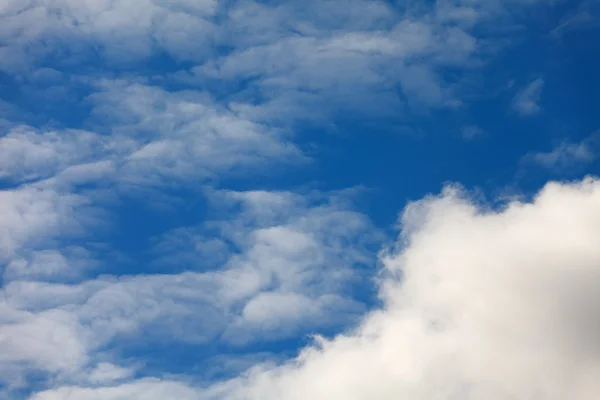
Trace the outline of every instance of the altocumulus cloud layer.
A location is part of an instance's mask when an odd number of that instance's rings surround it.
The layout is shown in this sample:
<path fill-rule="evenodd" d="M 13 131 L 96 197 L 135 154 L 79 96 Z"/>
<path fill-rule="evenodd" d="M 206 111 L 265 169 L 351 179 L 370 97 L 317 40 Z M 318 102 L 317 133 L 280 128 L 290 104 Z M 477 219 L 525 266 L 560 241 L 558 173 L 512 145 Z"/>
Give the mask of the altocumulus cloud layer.
<path fill-rule="evenodd" d="M 600 200 L 598 128 L 600 123 L 586 110 L 596 94 L 577 96 L 577 66 L 565 72 L 560 65 L 583 65 L 569 49 L 591 54 L 588 35 L 597 31 L 598 2 L 479 1 L 395 2 L 351 0 L 302 1 L 120 0 L 4 0 L 0 10 L 0 399 L 47 400 L 229 400 L 378 399 L 455 400 L 597 400 L 600 396 Z M 545 59 L 563 50 L 565 64 Z M 531 66 L 518 61 L 531 52 Z M 584 81 L 586 93 L 596 77 Z"/>

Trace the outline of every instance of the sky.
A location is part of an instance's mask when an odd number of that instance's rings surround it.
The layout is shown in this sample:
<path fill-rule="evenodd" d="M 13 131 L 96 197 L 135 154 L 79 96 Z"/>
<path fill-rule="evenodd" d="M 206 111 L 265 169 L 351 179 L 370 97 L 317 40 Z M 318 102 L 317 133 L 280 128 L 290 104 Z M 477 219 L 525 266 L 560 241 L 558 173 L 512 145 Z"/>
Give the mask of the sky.
<path fill-rule="evenodd" d="M 596 0 L 287 0 L 0 0 L 0 400 L 400 400 L 597 400 L 600 396 L 600 49 L 600 2 Z"/>

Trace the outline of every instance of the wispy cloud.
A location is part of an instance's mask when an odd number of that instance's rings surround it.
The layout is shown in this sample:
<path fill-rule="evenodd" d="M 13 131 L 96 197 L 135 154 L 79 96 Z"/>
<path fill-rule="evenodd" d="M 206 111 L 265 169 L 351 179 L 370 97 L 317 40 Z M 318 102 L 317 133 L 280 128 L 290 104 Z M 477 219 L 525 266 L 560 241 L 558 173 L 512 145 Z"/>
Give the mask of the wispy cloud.
<path fill-rule="evenodd" d="M 468 125 L 470 126 L 466 126 L 461 129 L 461 134 L 463 138 L 463 139 L 468 140 L 466 141 L 472 140 L 485 134 L 485 132 L 479 127 L 475 125 Z"/>
<path fill-rule="evenodd" d="M 559 39 L 570 33 L 594 28 L 600 26 L 599 18 L 600 14 L 600 3 L 596 0 L 585 0 L 580 2 L 575 8 L 562 17 L 556 27 L 550 31 L 550 36 L 554 38 Z"/>
<path fill-rule="evenodd" d="M 512 101 L 512 109 L 522 116 L 531 116 L 539 113 L 541 109 L 539 104 L 542 91 L 544 84 L 544 79 L 538 78 L 530 83 L 523 89 L 519 91 Z"/>
<path fill-rule="evenodd" d="M 571 172 L 589 164 L 600 156 L 600 133 L 595 133 L 577 143 L 568 141 L 564 141 L 548 152 L 533 152 L 528 154 L 523 157 L 523 161 L 527 163 L 532 163 L 551 170 L 564 173 Z"/>

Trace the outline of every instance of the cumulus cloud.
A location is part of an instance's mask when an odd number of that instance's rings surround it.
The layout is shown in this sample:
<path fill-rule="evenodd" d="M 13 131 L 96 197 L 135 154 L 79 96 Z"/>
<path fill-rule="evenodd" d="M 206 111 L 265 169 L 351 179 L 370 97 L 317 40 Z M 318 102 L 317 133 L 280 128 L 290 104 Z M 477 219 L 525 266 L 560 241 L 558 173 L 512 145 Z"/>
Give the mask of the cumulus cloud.
<path fill-rule="evenodd" d="M 402 217 L 402 230 L 395 249 L 382 255 L 385 268 L 400 279 L 391 278 L 382 283 L 380 293 L 385 306 L 367 315 L 362 323 L 354 329 L 332 339 L 317 338 L 317 343 L 304 349 L 298 357 L 277 367 L 257 366 L 238 378 L 203 389 L 183 382 L 157 381 L 153 385 L 170 388 L 161 395 L 172 397 L 183 390 L 184 398 L 204 399 L 393 399 L 408 397 L 417 399 L 486 398 L 502 400 L 536 398 L 547 400 L 561 399 L 594 400 L 599 395 L 600 349 L 597 339 L 600 331 L 600 180 L 589 178 L 575 183 L 550 183 L 529 203 L 514 201 L 497 211 L 471 201 L 460 189 L 449 187 L 439 196 L 428 197 L 407 206 Z M 40 400 L 64 398 L 69 393 L 79 399 L 115 399 L 129 394 L 138 400 L 159 398 L 144 391 L 150 382 L 143 380 L 105 388 L 65 387 L 38 393 L 32 399 Z"/>
<path fill-rule="evenodd" d="M 538 78 L 530 83 L 523 89 L 517 93 L 512 102 L 512 107 L 514 111 L 523 116 L 531 116 L 537 114 L 541 109 L 539 103 L 544 83 L 544 79 Z"/>

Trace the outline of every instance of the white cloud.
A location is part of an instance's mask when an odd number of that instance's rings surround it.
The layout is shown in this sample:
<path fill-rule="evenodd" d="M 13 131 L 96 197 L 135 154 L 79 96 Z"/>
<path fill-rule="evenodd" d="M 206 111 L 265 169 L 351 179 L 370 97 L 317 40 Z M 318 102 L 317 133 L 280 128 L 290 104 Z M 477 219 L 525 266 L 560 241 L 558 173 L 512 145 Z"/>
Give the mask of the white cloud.
<path fill-rule="evenodd" d="M 286 132 L 254 122 L 223 106 L 218 105 L 206 93 L 190 91 L 168 92 L 157 87 L 119 81 L 104 81 L 97 83 L 99 89 L 85 100 L 93 107 L 89 123 L 94 130 L 38 129 L 27 126 L 10 126 L 6 135 L 0 138 L 0 178 L 12 182 L 39 181 L 37 187 L 68 190 L 75 185 L 86 183 L 100 183 L 104 185 L 134 185 L 159 186 L 163 184 L 184 183 L 190 180 L 213 178 L 216 174 L 248 172 L 253 168 L 263 168 L 267 163 L 282 162 L 293 164 L 307 160 L 288 138 Z"/>
<path fill-rule="evenodd" d="M 134 151 L 120 159 L 119 178 L 122 182 L 141 184 L 147 183 L 155 185 L 164 182 L 184 181 L 191 178 L 208 178 L 218 172 L 234 172 L 242 168 L 261 167 L 268 161 L 272 162 L 281 161 L 291 162 L 304 160 L 302 154 L 292 143 L 287 141 L 283 132 L 254 122 L 239 115 L 234 111 L 214 103 L 208 94 L 194 91 L 168 92 L 157 87 L 109 81 L 100 83 L 102 90 L 89 96 L 88 100 L 93 106 L 92 116 L 98 129 L 107 123 L 115 137 L 124 142 L 131 141 L 135 143 Z"/>
<path fill-rule="evenodd" d="M 80 56 L 63 59 L 64 63 L 77 63 L 80 57 L 90 54 L 90 42 L 103 57 L 115 64 L 147 58 L 156 50 L 164 50 L 177 58 L 192 59 L 201 59 L 206 55 L 208 42 L 213 26 L 208 20 L 216 12 L 217 2 L 213 0 L 204 0 L 195 2 L 181 1 L 123 0 L 114 1 L 108 0 L 9 0 L 4 2 L 0 11 L 0 37 L 4 44 L 0 52 L 0 69 L 12 72 L 27 68 L 58 50 Z"/>
<path fill-rule="evenodd" d="M 92 383 L 100 385 L 105 381 L 125 379 L 127 371 L 110 368 L 101 363 L 109 362 L 118 366 L 104 351 L 107 346 L 125 350 L 129 339 L 135 338 L 138 346 L 172 342 L 201 345 L 217 340 L 236 346 L 243 346 L 250 342 L 274 340 L 350 321 L 363 311 L 363 306 L 352 298 L 351 288 L 362 275 L 353 269 L 359 265 L 368 266 L 374 259 L 369 247 L 379 238 L 367 218 L 345 206 L 344 194 L 334 194 L 330 201 L 318 195 L 316 200 L 292 193 L 262 192 L 216 192 L 212 195 L 217 205 L 240 208 L 237 218 L 229 212 L 227 220 L 210 222 L 207 229 L 233 244 L 224 263 L 212 270 L 198 271 L 188 270 L 180 273 L 96 278 L 70 284 L 46 283 L 34 280 L 63 274 L 76 266 L 78 252 L 33 251 L 27 259 L 15 259 L 7 270 L 14 281 L 4 283 L 0 305 L 0 334 L 7 338 L 3 343 L 10 347 L 0 365 L 0 380 L 13 380 L 12 374 L 27 382 L 27 373 L 50 374 L 58 382 Z M 204 230 L 200 228 L 188 228 L 190 236 L 202 239 Z M 29 340 L 36 340 L 36 347 L 26 347 Z M 202 254 L 196 254 L 196 262 L 201 263 Z M 62 345 L 71 347 L 69 352 L 63 351 Z M 345 244 L 353 244 L 350 252 Z"/>
<path fill-rule="evenodd" d="M 52 177 L 72 165 L 85 164 L 97 159 L 106 157 L 112 152 L 116 151 L 120 144 L 112 143 L 111 139 L 89 132 L 81 130 L 38 130 L 28 126 L 15 126 L 10 129 L 6 135 L 0 138 L 0 178 L 16 182 L 35 180 Z"/>
<path fill-rule="evenodd" d="M 482 21 L 492 24 L 508 14 L 503 2 L 438 2 L 434 7 L 412 6 L 403 11 L 383 1 L 345 0 L 274 4 L 252 1 L 217 2 L 212 0 L 193 2 L 184 1 L 174 2 L 144 0 L 92 1 L 63 0 L 28 2 L 11 0 L 0 17 L 5 26 L 0 35 L 7 44 L 3 49 L 6 56 L 0 67 L 16 73 L 44 58 L 53 49 L 65 49 L 64 54 L 79 54 L 78 59 L 60 60 L 70 66 L 97 63 L 97 59 L 125 65 L 165 52 L 178 61 L 190 61 L 191 68 L 174 74 L 165 80 L 212 88 L 223 101 L 240 102 L 234 110 L 253 121 L 288 123 L 299 119 L 322 121 L 333 114 L 353 112 L 395 118 L 405 117 L 407 107 L 419 111 L 442 107 L 456 108 L 464 102 L 460 81 L 447 78 L 447 68 L 464 73 L 492 55 L 485 47 L 485 42 L 496 38 L 476 38 L 473 32 L 476 23 Z M 175 145 L 171 142 L 164 142 L 165 151 Z M 243 89 L 238 91 L 240 81 L 244 82 Z"/>
<path fill-rule="evenodd" d="M 29 254 L 25 254 L 20 257 L 12 259 L 6 266 L 4 270 L 3 278 L 7 281 L 22 279 L 24 280 L 37 279 L 41 280 L 50 279 L 63 279 L 76 278 L 80 277 L 83 272 L 89 269 L 97 263 L 88 250 L 82 247 L 68 247 L 60 250 L 54 249 L 34 250 Z"/>
<path fill-rule="evenodd" d="M 273 30 L 270 40 L 249 46 L 243 42 L 231 53 L 217 58 L 191 70 L 191 76 L 179 75 L 180 79 L 189 82 L 204 82 L 207 78 L 219 81 L 251 81 L 247 90 L 250 96 L 255 92 L 267 100 L 263 105 L 243 109 L 250 118 L 262 120 L 321 119 L 333 112 L 330 105 L 335 104 L 336 112 L 351 111 L 387 116 L 396 115 L 406 104 L 396 93 L 398 87 L 413 107 L 453 107 L 457 101 L 452 85 L 441 77 L 440 70 L 450 65 L 468 68 L 477 57 L 477 40 L 468 33 L 456 27 L 440 25 L 426 17 L 413 18 L 397 16 L 389 9 L 386 15 L 372 21 L 371 30 L 333 29 L 302 20 L 303 35 L 278 33 L 286 20 L 269 19 L 267 29 Z M 368 5 L 360 3 L 368 16 Z M 265 17 L 252 15 L 258 20 Z M 287 12 L 285 6 L 279 13 Z M 294 20 L 291 14 L 287 18 Z"/>
<path fill-rule="evenodd" d="M 490 210 L 472 202 L 456 188 L 448 188 L 439 196 L 426 198 L 407 207 L 402 216 L 402 231 L 395 251 L 383 256 L 385 269 L 404 278 L 384 281 L 380 292 L 386 306 L 369 314 L 358 328 L 329 340 L 320 338 L 316 345 L 305 348 L 299 357 L 278 367 L 258 366 L 238 378 L 206 388 L 164 382 L 163 397 L 183 397 L 197 400 L 238 399 L 394 399 L 409 397 L 415 399 L 485 398 L 497 400 L 537 398 L 545 400 L 595 400 L 600 393 L 600 348 L 597 340 L 600 332 L 600 180 L 589 178 L 583 181 L 567 184 L 549 183 L 531 203 L 512 202 L 500 210 Z M 63 399 L 69 392 L 78 399 L 117 398 L 155 399 L 145 392 L 149 381 L 133 381 L 128 384 L 96 389 L 81 387 L 58 388 L 36 394 L 32 400 Z"/>
<path fill-rule="evenodd" d="M 530 83 L 515 96 L 512 103 L 512 107 L 514 111 L 523 116 L 529 116 L 537 114 L 541 109 L 539 104 L 542 90 L 544 85 L 544 79 L 538 78 Z"/>
<path fill-rule="evenodd" d="M 105 362 L 99 362 L 88 374 L 87 379 L 90 383 L 95 384 L 105 384 L 110 383 L 128 378 L 134 373 L 134 370 L 130 368 L 125 368 L 120 366 Z"/>
<path fill-rule="evenodd" d="M 485 132 L 478 126 L 474 125 L 470 125 L 462 128 L 461 133 L 463 139 L 468 140 L 466 141 L 472 140 L 481 136 L 485 134 Z"/>
<path fill-rule="evenodd" d="M 92 228 L 100 230 L 106 227 L 106 214 L 90 198 L 82 194 L 72 192 L 59 185 L 47 184 L 54 179 L 53 174 L 65 174 L 70 169 L 69 165 L 94 152 L 95 140 L 87 140 L 94 135 L 81 131 L 65 131 L 62 136 L 54 132 L 41 133 L 25 127 L 19 127 L 0 140 L 0 154 L 7 156 L 0 156 L 0 175 L 8 188 L 0 190 L 0 264 L 3 268 L 1 272 L 4 282 L 23 279 L 58 280 L 75 279 L 95 264 L 93 253 L 75 240 L 88 235 L 88 230 Z M 20 181 L 42 179 L 36 182 L 18 185 Z M 84 181 L 89 182 L 91 177 L 89 171 Z M 71 173 L 71 183 L 74 177 Z"/>
<path fill-rule="evenodd" d="M 534 157 L 537 162 L 542 165 L 548 167 L 554 167 L 560 164 L 566 164 L 582 162 L 586 163 L 593 160 L 595 156 L 585 144 L 581 143 L 577 144 L 569 143 L 563 143 L 550 152 L 544 153 L 536 153 Z"/>
<path fill-rule="evenodd" d="M 10 387 L 26 387 L 27 381 L 26 377 L 28 372 L 43 370 L 54 374 L 61 373 L 73 373 L 86 364 L 88 360 L 84 336 L 82 336 L 75 316 L 66 311 L 58 309 L 44 311 L 36 314 L 11 308 L 4 300 L 0 306 L 1 313 L 0 336 L 0 349 L 2 353 L 0 360 L 0 381 Z"/>
<path fill-rule="evenodd" d="M 545 168 L 561 172 L 569 172 L 589 164 L 598 158 L 600 154 L 600 133 L 595 133 L 577 143 L 573 143 L 569 141 L 564 141 L 549 152 L 533 152 L 524 156 L 523 161 L 536 164 Z"/>
<path fill-rule="evenodd" d="M 23 246 L 35 246 L 41 242 L 61 236 L 68 237 L 79 232 L 88 224 L 93 222 L 95 218 L 94 211 L 89 207 L 86 199 L 77 195 L 32 187 L 22 187 L 17 189 L 0 191 L 0 260 L 5 261 L 15 256 Z"/>
<path fill-rule="evenodd" d="M 119 400 L 123 398 L 141 400 L 158 400 L 170 398 L 184 400 L 198 400 L 198 393 L 184 383 L 169 381 L 162 381 L 158 379 L 145 379 L 113 387 L 95 388 L 66 387 L 50 392 L 44 392 L 34 395 L 30 400 Z"/>
<path fill-rule="evenodd" d="M 585 0 L 578 3 L 576 7 L 565 14 L 560 20 L 555 28 L 550 32 L 550 36 L 554 38 L 561 38 L 570 33 L 578 31 L 596 28 L 600 25 L 598 21 L 598 16 L 600 13 L 600 3 L 595 0 Z"/>

